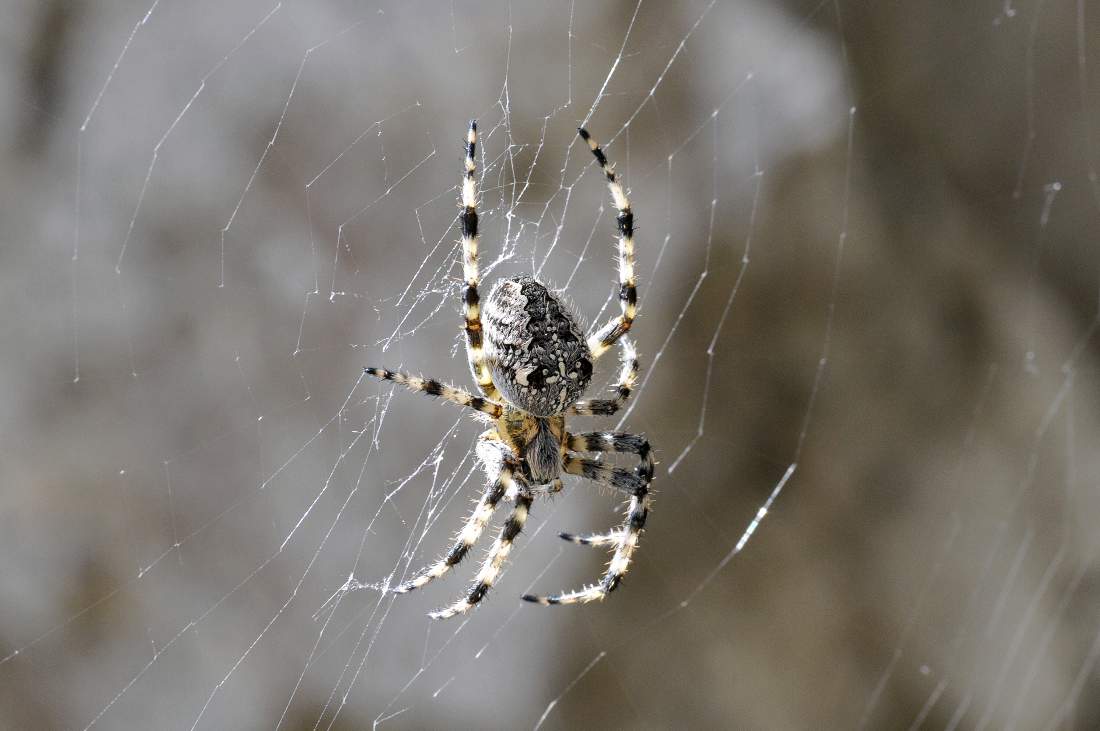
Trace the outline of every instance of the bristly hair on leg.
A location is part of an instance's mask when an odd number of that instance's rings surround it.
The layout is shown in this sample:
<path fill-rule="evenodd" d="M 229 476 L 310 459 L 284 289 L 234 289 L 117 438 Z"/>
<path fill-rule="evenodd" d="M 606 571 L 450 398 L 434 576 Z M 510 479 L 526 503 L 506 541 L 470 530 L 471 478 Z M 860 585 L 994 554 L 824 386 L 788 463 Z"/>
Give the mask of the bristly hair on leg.
<path fill-rule="evenodd" d="M 621 315 L 611 320 L 590 336 L 588 344 L 594 358 L 598 358 L 621 337 L 630 330 L 637 311 L 637 297 L 635 271 L 634 220 L 632 209 L 627 195 L 619 179 L 598 143 L 582 126 L 577 133 L 586 142 L 605 176 L 617 214 L 619 269 L 619 296 Z"/>

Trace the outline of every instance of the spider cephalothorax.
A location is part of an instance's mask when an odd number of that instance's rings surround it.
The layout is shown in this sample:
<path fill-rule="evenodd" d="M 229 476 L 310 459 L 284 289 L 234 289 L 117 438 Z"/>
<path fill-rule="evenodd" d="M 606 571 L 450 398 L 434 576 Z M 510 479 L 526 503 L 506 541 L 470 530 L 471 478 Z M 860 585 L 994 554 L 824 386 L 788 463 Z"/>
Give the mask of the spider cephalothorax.
<path fill-rule="evenodd" d="M 633 347 L 625 335 L 633 323 L 636 307 L 632 210 L 626 193 L 600 147 L 582 127 L 579 131 L 605 175 L 617 211 L 620 314 L 586 338 L 575 317 L 559 297 L 531 276 L 506 279 L 494 285 L 482 314 L 479 294 L 477 188 L 475 155 L 477 126 L 471 121 L 466 143 L 465 172 L 461 189 L 465 327 L 468 360 L 482 397 L 438 382 L 378 368 L 365 368 L 366 374 L 392 381 L 483 413 L 494 426 L 479 437 L 476 452 L 490 483 L 449 552 L 440 560 L 393 590 L 403 594 L 443 575 L 464 558 L 480 536 L 502 498 L 514 501 L 514 508 L 468 594 L 450 606 L 430 614 L 435 618 L 446 618 L 473 608 L 490 589 L 525 522 L 535 494 L 560 492 L 562 473 L 579 476 L 618 491 L 629 498 L 626 520 L 620 529 L 590 536 L 560 535 L 573 543 L 613 547 L 611 563 L 600 583 L 574 592 L 545 597 L 526 594 L 523 599 L 544 605 L 586 602 L 601 599 L 620 584 L 645 524 L 650 502 L 648 486 L 654 473 L 649 444 L 642 436 L 615 432 L 570 433 L 565 426 L 567 415 L 613 415 L 631 394 L 639 366 Z M 614 398 L 579 401 L 591 380 L 594 361 L 617 342 L 622 349 L 622 367 Z M 638 465 L 629 471 L 578 455 L 582 453 L 618 452 L 635 455 Z"/>

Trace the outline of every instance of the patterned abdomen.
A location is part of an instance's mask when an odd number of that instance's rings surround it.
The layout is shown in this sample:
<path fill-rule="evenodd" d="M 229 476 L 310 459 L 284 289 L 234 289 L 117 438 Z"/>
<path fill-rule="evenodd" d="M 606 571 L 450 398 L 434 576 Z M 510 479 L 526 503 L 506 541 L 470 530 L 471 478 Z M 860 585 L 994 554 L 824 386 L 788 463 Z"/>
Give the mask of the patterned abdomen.
<path fill-rule="evenodd" d="M 543 417 L 561 413 L 582 395 L 589 383 L 592 373 L 592 360 L 583 332 L 564 303 L 543 285 L 529 276 L 500 280 L 493 288 L 483 311 L 484 340 L 494 382 L 509 403 L 521 410 Z"/>

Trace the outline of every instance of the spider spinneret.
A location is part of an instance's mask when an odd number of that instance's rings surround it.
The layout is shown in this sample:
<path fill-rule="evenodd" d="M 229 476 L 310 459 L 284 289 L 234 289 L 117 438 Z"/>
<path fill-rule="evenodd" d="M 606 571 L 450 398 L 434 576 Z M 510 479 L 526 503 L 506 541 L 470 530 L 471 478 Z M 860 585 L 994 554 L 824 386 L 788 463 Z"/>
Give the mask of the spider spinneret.
<path fill-rule="evenodd" d="M 653 477 L 653 461 L 648 441 L 640 435 L 612 432 L 570 433 L 566 427 L 566 415 L 614 415 L 629 397 L 639 370 L 638 358 L 626 334 L 633 324 L 637 304 L 634 268 L 633 215 L 626 192 L 600 147 L 583 127 L 578 130 L 604 173 L 617 212 L 620 314 L 587 337 L 563 300 L 530 275 L 501 280 L 493 287 L 482 315 L 479 291 L 476 152 L 477 122 L 470 122 L 461 190 L 465 328 L 468 362 L 482 396 L 435 381 L 379 368 L 365 368 L 366 373 L 474 410 L 493 426 L 478 437 L 476 452 L 490 483 L 447 555 L 392 591 L 404 593 L 423 586 L 456 566 L 477 542 L 501 500 L 510 499 L 514 507 L 468 593 L 453 604 L 429 615 L 437 620 L 461 614 L 476 606 L 490 589 L 525 522 L 536 494 L 558 493 L 563 488 L 562 473 L 578 476 L 615 490 L 629 499 L 624 525 L 607 533 L 579 536 L 562 532 L 561 537 L 576 544 L 613 547 L 611 562 L 600 583 L 579 590 L 550 596 L 523 595 L 525 600 L 544 605 L 577 603 L 602 599 L 620 584 L 645 525 L 650 505 L 649 485 Z M 594 362 L 617 342 L 622 352 L 622 369 L 612 398 L 580 401 L 591 380 Z M 631 471 L 579 455 L 583 453 L 615 452 L 633 455 L 639 464 Z"/>

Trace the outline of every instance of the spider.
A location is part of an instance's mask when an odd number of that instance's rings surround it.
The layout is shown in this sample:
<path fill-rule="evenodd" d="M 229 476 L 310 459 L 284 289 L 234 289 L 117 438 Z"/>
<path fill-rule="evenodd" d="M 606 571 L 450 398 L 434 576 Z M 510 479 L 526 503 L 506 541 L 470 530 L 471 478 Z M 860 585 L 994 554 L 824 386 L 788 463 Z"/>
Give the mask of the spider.
<path fill-rule="evenodd" d="M 604 174 L 617 214 L 619 275 L 618 296 L 622 312 L 586 338 L 568 306 L 544 284 L 527 275 L 497 281 L 482 311 L 479 289 L 476 153 L 477 120 L 470 123 L 465 146 L 465 164 L 460 197 L 464 280 L 464 325 L 468 362 L 481 396 L 439 382 L 381 368 L 366 367 L 365 373 L 473 410 L 493 427 L 478 436 L 475 453 L 488 475 L 488 486 L 448 552 L 435 563 L 391 591 L 404 594 L 442 576 L 466 557 L 481 535 L 502 499 L 513 501 L 513 509 L 468 592 L 456 602 L 428 615 L 439 620 L 467 612 L 484 598 L 497 577 L 537 495 L 550 495 L 562 491 L 562 472 L 588 479 L 627 497 L 629 502 L 623 526 L 601 534 L 586 535 L 560 534 L 567 542 L 612 548 L 610 565 L 599 583 L 579 590 L 550 596 L 523 595 L 524 600 L 543 605 L 571 604 L 600 600 L 620 585 L 645 525 L 650 506 L 649 485 L 653 477 L 653 462 L 648 441 L 640 435 L 606 431 L 572 433 L 566 430 L 566 416 L 581 415 L 613 416 L 631 395 L 639 369 L 636 353 L 627 335 L 635 318 L 637 299 L 634 269 L 633 215 L 627 194 L 601 148 L 583 127 L 578 129 Z M 579 400 L 591 380 L 594 362 L 618 342 L 621 352 L 621 370 L 613 399 Z M 638 466 L 629 471 L 577 454 L 616 452 L 634 455 Z"/>

